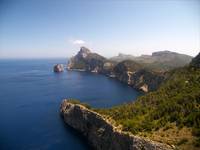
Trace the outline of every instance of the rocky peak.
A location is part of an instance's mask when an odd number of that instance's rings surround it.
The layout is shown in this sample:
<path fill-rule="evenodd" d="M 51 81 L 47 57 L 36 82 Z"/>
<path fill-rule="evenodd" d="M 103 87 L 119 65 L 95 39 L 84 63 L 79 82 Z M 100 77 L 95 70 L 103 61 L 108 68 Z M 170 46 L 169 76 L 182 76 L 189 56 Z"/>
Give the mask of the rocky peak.
<path fill-rule="evenodd" d="M 91 52 L 88 48 L 84 47 L 81 47 L 79 53 L 78 51 L 78 56 L 84 58 L 86 58 L 87 57 L 90 52 L 91 54 Z"/>

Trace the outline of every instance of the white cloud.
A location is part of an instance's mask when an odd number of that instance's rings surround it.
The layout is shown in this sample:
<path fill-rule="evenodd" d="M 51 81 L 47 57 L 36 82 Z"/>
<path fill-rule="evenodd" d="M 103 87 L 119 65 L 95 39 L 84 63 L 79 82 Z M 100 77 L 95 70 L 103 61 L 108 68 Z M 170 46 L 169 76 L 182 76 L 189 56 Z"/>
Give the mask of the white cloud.
<path fill-rule="evenodd" d="M 81 40 L 75 40 L 71 42 L 76 45 L 85 44 L 85 41 Z"/>

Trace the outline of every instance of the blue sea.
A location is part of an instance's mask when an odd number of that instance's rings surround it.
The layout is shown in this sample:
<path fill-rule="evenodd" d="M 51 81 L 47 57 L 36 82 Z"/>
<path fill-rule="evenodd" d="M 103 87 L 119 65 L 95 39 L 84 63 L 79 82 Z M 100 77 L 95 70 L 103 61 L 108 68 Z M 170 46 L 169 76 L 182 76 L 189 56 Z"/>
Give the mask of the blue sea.
<path fill-rule="evenodd" d="M 136 99 L 141 93 L 126 85 L 108 77 L 101 75 L 90 73 L 64 70 L 66 71 L 62 73 L 54 73 L 52 70 L 54 64 L 59 63 L 66 64 L 67 60 L 65 59 L 30 59 L 18 60 L 11 59 L 13 60 L 0 60 L 0 150 L 73 150 L 83 150 L 90 149 L 87 143 L 81 135 L 64 124 L 62 119 L 59 114 L 59 108 L 61 103 L 64 98 L 75 98 L 87 103 L 94 107 L 109 107 L 127 102 Z"/>

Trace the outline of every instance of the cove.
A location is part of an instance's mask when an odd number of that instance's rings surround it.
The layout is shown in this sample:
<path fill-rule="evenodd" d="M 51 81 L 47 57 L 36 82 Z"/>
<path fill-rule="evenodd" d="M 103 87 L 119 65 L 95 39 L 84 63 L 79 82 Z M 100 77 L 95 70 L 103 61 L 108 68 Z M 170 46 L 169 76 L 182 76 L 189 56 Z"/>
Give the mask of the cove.
<path fill-rule="evenodd" d="M 0 75 L 0 122 L 0 149 L 2 150 L 23 149 L 21 150 L 34 149 L 50 150 L 57 149 L 68 149 L 83 150 L 88 149 L 87 142 L 75 131 L 65 125 L 59 115 L 59 109 L 62 99 L 67 98 L 75 98 L 87 103 L 94 107 L 109 107 L 131 101 L 135 100 L 139 96 L 143 94 L 126 85 L 116 80 L 97 74 L 84 72 L 70 71 L 65 70 L 63 73 L 54 73 L 52 70 L 53 64 L 60 63 L 66 64 L 67 59 L 37 59 L 17 60 L 11 59 L 13 60 L 0 60 L 0 66 L 1 70 Z"/>

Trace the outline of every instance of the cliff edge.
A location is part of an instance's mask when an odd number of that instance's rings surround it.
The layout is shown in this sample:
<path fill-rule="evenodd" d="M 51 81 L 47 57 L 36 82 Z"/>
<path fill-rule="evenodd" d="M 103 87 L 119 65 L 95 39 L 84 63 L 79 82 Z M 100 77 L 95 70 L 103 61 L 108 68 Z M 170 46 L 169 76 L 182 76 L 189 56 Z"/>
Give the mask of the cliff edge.
<path fill-rule="evenodd" d="M 63 100 L 60 109 L 61 116 L 64 118 L 65 123 L 82 133 L 88 140 L 91 145 L 94 149 L 101 150 L 171 150 L 172 148 L 168 145 L 156 142 L 136 136 L 127 132 L 123 132 L 120 128 L 116 127 L 107 119 L 101 115 L 89 109 L 82 105 L 78 104 L 74 104 L 67 100 Z"/>

